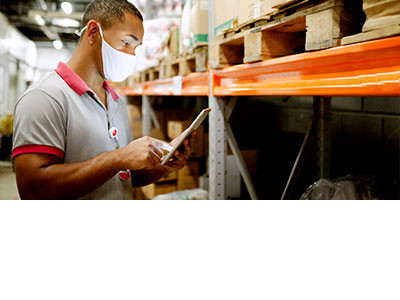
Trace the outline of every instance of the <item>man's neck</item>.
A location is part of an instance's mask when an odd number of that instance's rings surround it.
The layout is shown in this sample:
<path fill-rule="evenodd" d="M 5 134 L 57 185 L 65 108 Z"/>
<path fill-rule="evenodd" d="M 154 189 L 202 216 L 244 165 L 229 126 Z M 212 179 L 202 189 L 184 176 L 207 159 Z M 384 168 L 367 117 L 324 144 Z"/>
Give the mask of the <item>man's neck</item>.
<path fill-rule="evenodd" d="M 84 80 L 88 87 L 94 91 L 94 92 L 98 93 L 103 90 L 104 79 L 99 72 L 92 54 L 86 53 L 83 49 L 78 46 L 78 47 L 74 53 L 71 58 L 67 63 L 68 67 Z"/>

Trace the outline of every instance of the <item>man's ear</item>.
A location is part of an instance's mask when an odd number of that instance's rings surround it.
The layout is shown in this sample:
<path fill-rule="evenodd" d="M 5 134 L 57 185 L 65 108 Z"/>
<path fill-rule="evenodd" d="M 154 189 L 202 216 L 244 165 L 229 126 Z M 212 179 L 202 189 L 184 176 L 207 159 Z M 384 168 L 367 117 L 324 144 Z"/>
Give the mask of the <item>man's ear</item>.
<path fill-rule="evenodd" d="M 90 21 L 89 21 L 87 25 L 87 29 L 85 32 L 88 41 L 92 46 L 96 41 L 96 40 L 98 37 L 99 29 L 99 25 L 96 21 L 92 20 Z"/>

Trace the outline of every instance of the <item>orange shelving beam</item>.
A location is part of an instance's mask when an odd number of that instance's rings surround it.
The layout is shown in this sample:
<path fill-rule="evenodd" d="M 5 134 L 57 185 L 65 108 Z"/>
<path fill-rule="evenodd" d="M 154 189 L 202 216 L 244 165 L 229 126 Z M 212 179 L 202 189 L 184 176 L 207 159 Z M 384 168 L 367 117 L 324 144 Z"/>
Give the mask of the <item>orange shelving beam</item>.
<path fill-rule="evenodd" d="M 150 96 L 157 95 L 170 96 L 174 95 L 185 96 L 209 96 L 209 81 L 207 72 L 202 72 L 200 73 L 193 73 L 186 76 L 171 78 L 167 79 L 163 79 L 141 83 L 136 84 L 130 87 L 119 88 L 118 91 L 122 94 L 133 96 L 149 95 Z"/>
<path fill-rule="evenodd" d="M 400 37 L 393 37 L 384 39 L 328 49 L 314 52 L 293 55 L 280 58 L 276 58 L 257 63 L 245 64 L 214 71 L 214 96 L 243 95 L 302 95 L 343 96 L 348 95 L 359 96 L 368 95 L 395 96 L 400 95 Z"/>
<path fill-rule="evenodd" d="M 314 52 L 298 54 L 264 61 L 258 63 L 244 64 L 213 71 L 214 88 L 213 92 L 215 96 L 266 95 L 351 96 L 400 96 L 400 36 L 328 49 Z M 120 93 L 128 95 L 171 95 L 194 96 L 209 96 L 209 77 L 207 72 L 202 73 L 195 73 L 182 77 L 181 89 L 174 78 L 158 80 L 137 84 L 131 87 L 119 88 Z"/>

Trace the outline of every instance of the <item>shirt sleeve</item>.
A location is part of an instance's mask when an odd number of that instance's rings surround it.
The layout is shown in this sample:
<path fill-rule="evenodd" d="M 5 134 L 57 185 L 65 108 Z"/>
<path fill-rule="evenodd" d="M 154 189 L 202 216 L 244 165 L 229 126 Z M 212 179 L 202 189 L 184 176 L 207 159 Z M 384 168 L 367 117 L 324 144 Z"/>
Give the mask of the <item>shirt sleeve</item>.
<path fill-rule="evenodd" d="M 21 98 L 17 103 L 15 107 L 14 116 L 13 156 L 13 158 L 21 154 L 36 153 L 54 155 L 63 160 L 65 155 L 66 133 L 66 116 L 62 105 L 55 99 L 43 91 L 39 90 L 32 90 Z"/>

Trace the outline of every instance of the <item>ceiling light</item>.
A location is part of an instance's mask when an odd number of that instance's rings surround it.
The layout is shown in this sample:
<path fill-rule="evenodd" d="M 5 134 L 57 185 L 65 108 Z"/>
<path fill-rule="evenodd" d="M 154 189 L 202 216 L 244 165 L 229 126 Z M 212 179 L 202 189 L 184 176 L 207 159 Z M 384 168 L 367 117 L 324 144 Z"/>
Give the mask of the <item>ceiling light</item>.
<path fill-rule="evenodd" d="M 52 20 L 52 24 L 56 26 L 63 27 L 70 27 L 79 28 L 80 26 L 80 22 L 74 19 L 66 18 L 55 18 Z"/>
<path fill-rule="evenodd" d="M 61 5 L 61 9 L 67 14 L 71 14 L 73 10 L 72 4 L 69 2 L 62 2 Z"/>
<path fill-rule="evenodd" d="M 44 26 L 46 24 L 45 21 L 41 15 L 37 14 L 35 14 L 34 18 L 38 25 L 39 24 L 40 26 Z"/>
<path fill-rule="evenodd" d="M 61 50 L 59 49 L 63 48 L 63 44 L 62 41 L 58 40 L 54 40 L 53 43 L 53 47 L 58 50 Z"/>

